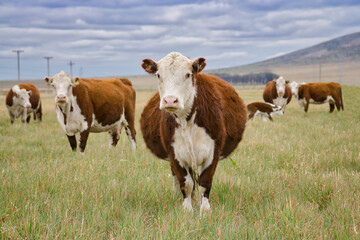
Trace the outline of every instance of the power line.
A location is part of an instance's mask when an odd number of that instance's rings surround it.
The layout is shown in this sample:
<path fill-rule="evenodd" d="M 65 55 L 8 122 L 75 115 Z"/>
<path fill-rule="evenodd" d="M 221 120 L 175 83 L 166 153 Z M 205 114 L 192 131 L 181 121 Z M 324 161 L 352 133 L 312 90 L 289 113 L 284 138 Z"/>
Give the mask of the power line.
<path fill-rule="evenodd" d="M 72 77 L 72 66 L 76 64 L 70 60 L 69 64 L 70 66 L 70 77 Z"/>
<path fill-rule="evenodd" d="M 18 72 L 18 81 L 20 81 L 20 52 L 24 52 L 24 50 L 12 50 L 12 52 L 16 52 L 17 54 L 17 58 Z"/>
<path fill-rule="evenodd" d="M 54 58 L 52 57 L 46 56 L 48 57 L 42 57 L 47 60 L 47 76 L 50 77 L 50 59 Z"/>

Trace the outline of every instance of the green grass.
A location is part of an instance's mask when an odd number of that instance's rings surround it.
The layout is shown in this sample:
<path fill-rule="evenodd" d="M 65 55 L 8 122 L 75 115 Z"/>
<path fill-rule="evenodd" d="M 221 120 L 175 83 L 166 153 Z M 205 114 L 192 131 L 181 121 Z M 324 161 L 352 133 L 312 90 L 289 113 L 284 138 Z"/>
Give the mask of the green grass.
<path fill-rule="evenodd" d="M 230 159 L 219 162 L 210 196 L 211 213 L 202 218 L 199 217 L 199 207 L 195 205 L 193 214 L 182 211 L 182 197 L 172 192 L 172 180 L 169 163 L 157 159 L 146 149 L 138 125 L 139 117 L 144 106 L 153 93 L 144 91 L 137 92 L 137 151 L 132 152 L 124 132 L 116 148 L 108 149 L 108 137 L 106 133 L 90 134 L 85 156 L 72 152 L 66 137 L 56 119 L 52 94 L 43 96 L 44 114 L 42 123 L 32 122 L 28 125 L 21 124 L 19 119 L 11 126 L 4 103 L 0 109 L 0 239 L 219 239 L 360 239 L 360 133 L 359 118 L 360 88 L 344 86 L 343 90 L 345 111 L 328 113 L 329 105 L 311 105 L 306 115 L 294 99 L 287 108 L 284 116 L 276 117 L 274 122 L 262 122 L 260 117 L 248 123 L 243 140 Z M 262 100 L 262 89 L 245 90 L 237 90 L 246 103 Z M 4 102 L 4 96 L 0 96 L 0 101 Z"/>

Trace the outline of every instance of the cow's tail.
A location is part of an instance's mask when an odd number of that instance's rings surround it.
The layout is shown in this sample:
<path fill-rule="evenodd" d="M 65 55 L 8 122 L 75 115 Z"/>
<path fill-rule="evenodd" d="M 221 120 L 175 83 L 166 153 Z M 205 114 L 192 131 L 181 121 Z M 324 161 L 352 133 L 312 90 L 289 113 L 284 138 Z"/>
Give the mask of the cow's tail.
<path fill-rule="evenodd" d="M 340 87 L 339 94 L 340 92 L 340 96 L 341 106 L 342 110 L 344 110 L 344 107 L 342 94 L 342 90 Z"/>
<path fill-rule="evenodd" d="M 132 84 L 130 80 L 126 78 L 120 78 L 120 79 L 125 85 L 132 86 Z"/>

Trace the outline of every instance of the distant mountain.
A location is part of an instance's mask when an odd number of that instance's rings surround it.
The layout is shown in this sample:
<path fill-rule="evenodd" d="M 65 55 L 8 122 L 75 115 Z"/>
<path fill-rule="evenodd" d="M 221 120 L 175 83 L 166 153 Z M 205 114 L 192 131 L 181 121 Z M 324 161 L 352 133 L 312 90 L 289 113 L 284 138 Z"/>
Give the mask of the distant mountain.
<path fill-rule="evenodd" d="M 239 74 L 243 74 L 249 72 L 256 72 L 271 71 L 271 69 L 282 67 L 291 67 L 303 65 L 312 65 L 321 63 L 322 64 L 326 64 L 342 62 L 349 62 L 360 61 L 360 32 L 340 37 L 300 50 L 266 60 L 251 64 L 240 66 L 221 69 L 213 70 L 208 72 L 216 73 Z"/>

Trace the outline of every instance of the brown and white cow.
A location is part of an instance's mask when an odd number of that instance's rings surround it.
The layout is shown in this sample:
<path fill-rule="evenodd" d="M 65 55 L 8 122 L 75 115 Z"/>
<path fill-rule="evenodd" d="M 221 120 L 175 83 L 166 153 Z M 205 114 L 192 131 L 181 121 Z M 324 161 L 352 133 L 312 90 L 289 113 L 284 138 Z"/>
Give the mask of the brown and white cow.
<path fill-rule="evenodd" d="M 285 110 L 286 105 L 291 101 L 292 95 L 290 87 L 288 85 L 289 82 L 284 79 L 281 75 L 278 79 L 274 79 L 266 84 L 263 94 L 263 98 L 265 102 L 271 103 L 277 105 L 281 107 Z"/>
<path fill-rule="evenodd" d="M 249 113 L 248 118 L 250 120 L 257 116 L 261 116 L 263 121 L 266 121 L 266 118 L 269 118 L 272 122 L 273 120 L 272 116 L 277 115 L 283 115 L 283 109 L 279 106 L 270 103 L 258 102 L 254 102 L 247 105 L 247 109 Z"/>
<path fill-rule="evenodd" d="M 315 104 L 320 104 L 324 103 L 329 102 L 330 108 L 330 113 L 334 111 L 335 105 L 338 111 L 340 111 L 340 109 L 344 110 L 342 95 L 341 84 L 333 82 L 329 82 L 327 83 L 311 83 L 303 84 L 298 87 L 297 98 L 299 105 L 304 107 L 304 111 L 307 112 L 310 103 Z"/>
<path fill-rule="evenodd" d="M 246 122 L 246 111 L 244 103 L 230 84 L 215 76 L 200 73 L 206 65 L 204 57 L 192 60 L 176 52 L 172 52 L 157 62 L 150 59 L 144 59 L 142 65 L 145 71 L 156 76 L 158 80 L 158 91 L 149 101 L 142 113 L 140 123 L 143 136 L 147 146 L 157 157 L 170 161 L 171 168 L 174 178 L 174 185 L 183 195 L 183 208 L 192 212 L 191 196 L 194 190 L 196 180 L 198 180 L 201 204 L 200 213 L 210 209 L 209 196 L 214 174 L 219 160 L 225 158 L 235 149 L 242 138 Z"/>
<path fill-rule="evenodd" d="M 30 123 L 30 113 L 34 112 L 33 113 L 34 120 L 38 119 L 40 122 L 42 119 L 42 110 L 39 90 L 32 84 L 29 83 L 25 84 L 18 84 L 12 87 L 8 92 L 6 98 L 6 104 L 10 118 L 12 124 L 15 120 L 15 119 L 21 116 L 21 121 L 24 123 Z"/>
<path fill-rule="evenodd" d="M 109 146 L 116 146 L 119 139 L 119 135 L 122 127 L 125 127 L 132 150 L 136 148 L 135 130 L 134 125 L 135 101 L 135 92 L 130 81 L 126 78 L 122 79 L 115 78 L 111 79 L 94 79 L 72 78 L 62 71 L 51 78 L 45 76 L 45 81 L 54 88 L 55 96 L 57 118 L 61 126 L 68 138 L 71 148 L 75 151 L 77 147 L 75 134 L 80 132 L 79 146 L 81 152 L 84 152 L 89 134 L 91 132 L 103 132 L 108 131 L 109 137 Z"/>

